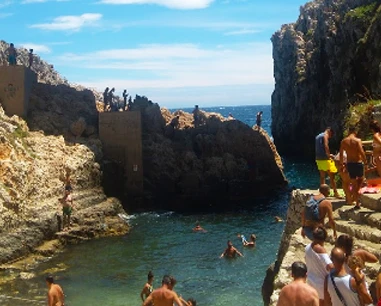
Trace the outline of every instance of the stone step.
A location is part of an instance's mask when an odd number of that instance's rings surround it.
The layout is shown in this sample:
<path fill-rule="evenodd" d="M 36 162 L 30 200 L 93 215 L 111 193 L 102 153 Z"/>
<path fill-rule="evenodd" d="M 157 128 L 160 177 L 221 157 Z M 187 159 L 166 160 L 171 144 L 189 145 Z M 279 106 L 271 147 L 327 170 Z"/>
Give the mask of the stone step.
<path fill-rule="evenodd" d="M 346 220 L 352 220 L 356 222 L 357 223 L 362 223 L 378 229 L 381 230 L 381 212 L 378 212 L 374 210 L 366 208 L 362 208 L 358 210 L 353 209 L 353 206 L 351 206 L 345 205 L 338 209 L 337 212 L 341 219 Z"/>
<path fill-rule="evenodd" d="M 339 231 L 347 234 L 357 239 L 364 240 L 380 245 L 381 237 L 381 230 L 378 229 L 370 226 L 358 223 L 356 221 L 350 220 L 335 220 L 336 226 L 337 231 Z"/>
<path fill-rule="evenodd" d="M 373 210 L 381 212 L 381 193 L 376 193 L 378 194 L 365 194 L 361 195 L 360 200 L 362 207 L 368 208 Z"/>

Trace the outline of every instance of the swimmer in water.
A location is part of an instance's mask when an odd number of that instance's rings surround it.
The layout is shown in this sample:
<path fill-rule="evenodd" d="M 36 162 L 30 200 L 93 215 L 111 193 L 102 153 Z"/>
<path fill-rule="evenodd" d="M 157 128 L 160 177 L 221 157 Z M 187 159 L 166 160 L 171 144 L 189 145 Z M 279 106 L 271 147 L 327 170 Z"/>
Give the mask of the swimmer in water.
<path fill-rule="evenodd" d="M 153 284 L 154 276 L 152 272 L 150 271 L 149 271 L 148 275 L 148 279 L 147 283 L 144 286 L 140 294 L 140 296 L 143 302 L 144 302 L 147 297 L 153 292 Z"/>
<path fill-rule="evenodd" d="M 193 229 L 194 232 L 198 232 L 196 231 L 203 232 L 208 232 L 206 230 L 201 227 L 199 223 L 197 223 L 195 227 Z"/>
<path fill-rule="evenodd" d="M 236 255 L 243 257 L 243 254 L 241 253 L 233 246 L 231 241 L 229 239 L 227 243 L 227 248 L 225 250 L 220 256 L 220 258 L 224 257 L 231 258 L 235 258 Z"/>
<path fill-rule="evenodd" d="M 251 234 L 250 237 L 250 241 L 244 240 L 243 242 L 243 246 L 246 247 L 255 247 L 256 243 L 256 236 L 255 234 Z"/>
<path fill-rule="evenodd" d="M 283 219 L 281 217 L 277 216 L 274 217 L 275 222 L 283 222 Z"/>

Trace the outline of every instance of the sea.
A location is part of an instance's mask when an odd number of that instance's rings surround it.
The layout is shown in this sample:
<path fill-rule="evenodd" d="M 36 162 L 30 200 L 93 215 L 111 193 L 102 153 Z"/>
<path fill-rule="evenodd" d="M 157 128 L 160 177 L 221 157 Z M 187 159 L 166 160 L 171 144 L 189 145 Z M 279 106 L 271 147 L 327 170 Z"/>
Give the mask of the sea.
<path fill-rule="evenodd" d="M 26 274 L 9 283 L 0 283 L 0 306 L 46 305 L 46 285 L 44 279 L 47 274 L 53 274 L 57 282 L 63 287 L 66 297 L 65 306 L 137 306 L 142 305 L 140 293 L 147 279 L 148 272 L 152 271 L 155 276 L 154 287 L 160 287 L 162 277 L 166 274 L 174 275 L 178 282 L 174 290 L 185 299 L 192 297 L 197 300 L 197 306 L 227 306 L 231 305 L 250 306 L 263 305 L 261 293 L 261 288 L 268 266 L 275 261 L 284 223 L 274 222 L 274 216 L 286 217 L 289 195 L 287 191 L 263 198 L 253 199 L 251 208 L 245 210 L 203 214 L 180 214 L 169 211 L 155 211 L 138 214 L 131 214 L 128 221 L 131 226 L 131 232 L 125 236 L 98 239 L 76 245 L 69 245 L 62 251 L 40 264 L 32 271 L 34 275 Z M 319 183 L 319 177 L 313 160 L 303 160 L 283 159 L 284 169 L 290 188 L 307 188 L 316 189 Z M 251 126 L 255 124 L 257 111 L 263 111 L 262 127 L 271 135 L 271 105 L 253 105 L 251 106 L 217 107 L 199 108 L 209 112 L 217 112 L 227 117 L 230 113 L 235 118 Z M 227 240 L 231 241 L 245 256 L 229 260 L 220 257 L 226 246 Z M 255 248 L 244 248 L 238 236 L 242 234 L 247 237 L 253 233 L 257 236 L 257 244 Z M 0 272 L 0 279 L 4 279 L 21 273 L 9 270 Z M 193 232 L 192 228 L 199 223 L 207 232 Z M 192 108 L 183 110 L 191 112 Z"/>

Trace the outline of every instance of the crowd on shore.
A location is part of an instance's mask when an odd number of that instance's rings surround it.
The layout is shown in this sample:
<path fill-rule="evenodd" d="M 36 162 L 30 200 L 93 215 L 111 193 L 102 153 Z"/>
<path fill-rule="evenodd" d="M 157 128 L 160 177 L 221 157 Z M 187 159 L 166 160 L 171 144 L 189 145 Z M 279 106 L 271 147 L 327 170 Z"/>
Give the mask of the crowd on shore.
<path fill-rule="evenodd" d="M 375 170 L 381 177 L 381 127 L 377 121 L 371 121 L 370 128 L 373 132 L 373 154 L 372 159 L 368 161 L 360 138 L 357 137 L 356 127 L 349 127 L 347 136 L 341 141 L 339 153 L 335 156 L 330 153 L 329 140 L 333 135 L 333 130 L 329 127 L 323 132 L 316 136 L 315 141 L 316 162 L 320 176 L 320 184 L 319 193 L 310 197 L 306 203 L 301 216 L 301 235 L 312 241 L 305 247 L 305 263 L 299 261 L 292 263 L 291 270 L 294 281 L 282 288 L 277 305 L 282 306 L 302 306 L 306 305 L 323 306 L 352 306 L 375 305 L 381 306 L 381 271 L 378 275 L 375 284 L 375 295 L 371 295 L 365 278 L 364 269 L 366 263 L 375 263 L 379 261 L 377 256 L 363 249 L 354 249 L 354 239 L 350 235 L 344 234 L 337 237 L 336 227 L 333 215 L 332 203 L 328 198 L 330 194 L 330 187 L 324 183 L 328 174 L 335 197 L 340 197 L 336 185 L 335 174 L 339 173 L 342 182 L 346 205 L 354 205 L 352 209 L 361 209 L 360 191 L 364 184 L 366 171 Z M 325 243 L 327 239 L 327 231 L 324 226 L 326 217 L 335 239 L 335 245 L 329 255 L 325 247 Z"/>

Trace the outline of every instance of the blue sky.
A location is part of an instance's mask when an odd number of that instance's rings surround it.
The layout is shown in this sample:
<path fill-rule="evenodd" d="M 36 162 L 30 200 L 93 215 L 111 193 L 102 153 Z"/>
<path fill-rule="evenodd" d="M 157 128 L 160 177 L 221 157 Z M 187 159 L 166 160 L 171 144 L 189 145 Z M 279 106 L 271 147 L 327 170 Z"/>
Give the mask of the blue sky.
<path fill-rule="evenodd" d="M 269 1 L 247 0 L 0 0 L 0 38 L 19 47 L 33 48 L 37 54 L 54 66 L 60 74 L 72 82 L 103 91 L 106 86 L 115 88 L 118 95 L 126 88 L 131 95 L 144 95 L 163 106 L 168 107 L 214 106 L 264 104 L 269 104 L 274 86 L 271 35 L 284 24 L 296 21 L 299 14 L 299 7 L 307 1 L 300 0 L 273 0 Z"/>

